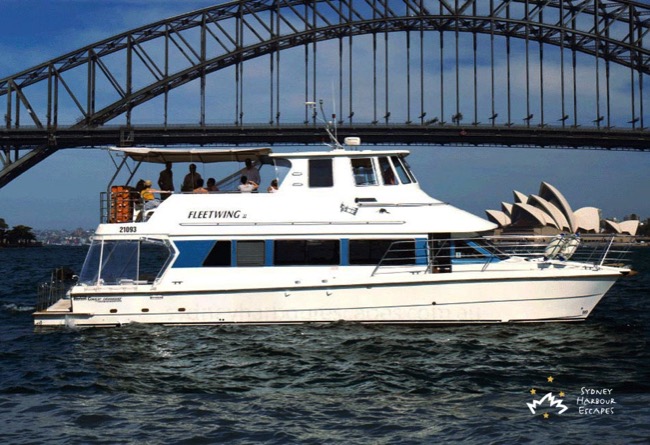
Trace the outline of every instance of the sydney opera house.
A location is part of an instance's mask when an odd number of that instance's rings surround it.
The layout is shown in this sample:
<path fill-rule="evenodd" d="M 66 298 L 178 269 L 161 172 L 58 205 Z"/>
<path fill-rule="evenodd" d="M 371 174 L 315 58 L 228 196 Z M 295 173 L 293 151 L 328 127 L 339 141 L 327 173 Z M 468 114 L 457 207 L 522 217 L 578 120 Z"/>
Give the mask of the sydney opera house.
<path fill-rule="evenodd" d="M 540 235 L 553 235 L 561 233 L 572 233 L 589 234 L 606 233 L 626 235 L 635 235 L 639 226 L 639 220 L 633 220 L 618 222 L 607 220 L 601 221 L 601 210 L 594 207 L 585 207 L 573 211 L 565 197 L 555 187 L 548 183 L 542 181 L 538 195 L 526 195 L 514 190 L 514 203 L 503 202 L 500 210 L 486 210 L 488 219 L 498 225 L 497 233 L 522 233 Z"/>

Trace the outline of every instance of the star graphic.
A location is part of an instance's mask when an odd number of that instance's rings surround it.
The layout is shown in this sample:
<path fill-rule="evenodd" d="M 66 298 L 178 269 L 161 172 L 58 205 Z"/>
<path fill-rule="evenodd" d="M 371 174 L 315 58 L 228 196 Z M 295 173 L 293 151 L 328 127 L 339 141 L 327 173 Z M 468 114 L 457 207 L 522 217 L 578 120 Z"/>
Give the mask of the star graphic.
<path fill-rule="evenodd" d="M 551 416 L 547 413 L 544 413 L 543 415 L 544 419 L 547 419 Z"/>
<path fill-rule="evenodd" d="M 565 398 L 565 394 L 564 391 L 560 391 L 559 396 L 563 398 L 564 396 Z"/>
<path fill-rule="evenodd" d="M 551 383 L 553 382 L 554 378 L 551 376 L 550 375 L 547 379 L 548 382 Z"/>
<path fill-rule="evenodd" d="M 531 395 L 535 395 L 536 393 L 536 388 L 535 390 L 534 388 L 530 390 Z"/>

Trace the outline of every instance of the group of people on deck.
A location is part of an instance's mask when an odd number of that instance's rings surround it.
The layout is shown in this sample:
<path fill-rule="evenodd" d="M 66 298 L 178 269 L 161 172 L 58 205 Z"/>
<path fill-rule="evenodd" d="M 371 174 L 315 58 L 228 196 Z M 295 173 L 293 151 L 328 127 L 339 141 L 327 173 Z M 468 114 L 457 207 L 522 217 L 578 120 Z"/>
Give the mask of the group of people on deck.
<path fill-rule="evenodd" d="M 153 189 L 151 180 L 142 181 L 135 189 L 140 191 L 140 195 L 145 203 L 145 210 L 154 208 L 162 201 L 175 191 L 173 180 L 172 162 L 166 162 L 166 168 L 160 172 L 158 183 L 159 189 Z M 201 176 L 196 170 L 196 165 L 192 163 L 189 167 L 189 172 L 184 178 L 181 188 L 181 192 L 188 192 L 204 194 L 219 191 L 214 178 L 209 178 L 206 184 Z M 246 159 L 240 182 L 237 189 L 241 192 L 253 192 L 258 190 L 261 180 L 258 169 L 253 164 L 251 159 Z M 273 179 L 266 192 L 274 193 L 279 190 L 278 183 L 278 179 Z M 160 194 L 160 200 L 155 198 L 155 193 Z"/>

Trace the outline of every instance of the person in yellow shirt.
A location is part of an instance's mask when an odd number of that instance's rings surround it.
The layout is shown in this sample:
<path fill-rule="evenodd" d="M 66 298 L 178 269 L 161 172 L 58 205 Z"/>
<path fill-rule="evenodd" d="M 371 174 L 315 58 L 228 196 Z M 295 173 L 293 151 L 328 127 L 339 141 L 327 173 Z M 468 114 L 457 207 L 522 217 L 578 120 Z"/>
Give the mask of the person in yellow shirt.
<path fill-rule="evenodd" d="M 155 197 L 155 193 L 163 194 L 169 194 L 169 191 L 165 191 L 153 189 L 151 180 L 144 180 L 144 187 L 139 194 L 144 202 L 144 210 L 149 210 L 155 208 L 160 204 L 161 200 Z"/>

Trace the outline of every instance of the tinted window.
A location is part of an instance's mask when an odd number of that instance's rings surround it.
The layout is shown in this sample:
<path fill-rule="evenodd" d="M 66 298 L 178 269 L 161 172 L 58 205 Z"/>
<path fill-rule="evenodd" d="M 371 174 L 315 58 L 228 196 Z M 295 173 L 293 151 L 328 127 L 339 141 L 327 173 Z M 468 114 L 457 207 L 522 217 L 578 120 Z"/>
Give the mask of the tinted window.
<path fill-rule="evenodd" d="M 386 157 L 380 157 L 379 160 L 380 169 L 384 185 L 396 185 L 397 182 L 394 171 L 390 163 Z"/>
<path fill-rule="evenodd" d="M 355 181 L 355 184 L 359 186 L 368 185 L 377 185 L 377 180 L 371 158 L 363 158 L 359 159 L 351 159 L 352 168 Z"/>
<path fill-rule="evenodd" d="M 377 265 L 388 249 L 391 243 L 389 240 L 349 240 L 349 263 L 355 265 L 362 265 L 366 264 L 371 265 Z"/>
<path fill-rule="evenodd" d="M 500 255 L 489 244 L 485 243 L 481 240 L 454 240 L 454 257 L 458 259 L 464 258 L 483 259 L 490 257 L 500 258 Z"/>
<path fill-rule="evenodd" d="M 349 240 L 349 263 L 352 265 L 376 265 L 384 258 L 383 264 L 388 266 L 392 265 L 415 264 L 415 242 L 411 240 Z"/>
<path fill-rule="evenodd" d="M 332 159 L 311 159 L 309 162 L 309 187 L 329 187 L 333 186 L 332 163 Z"/>
<path fill-rule="evenodd" d="M 384 265 L 402 265 L 415 264 L 416 262 L 415 240 L 396 240 L 391 244 L 389 252 L 384 260 Z"/>
<path fill-rule="evenodd" d="M 237 266 L 264 266 L 265 260 L 265 241 L 237 241 Z"/>
<path fill-rule="evenodd" d="M 203 264 L 204 267 L 227 267 L 231 265 L 231 241 L 217 241 L 204 261 Z"/>
<path fill-rule="evenodd" d="M 338 265 L 340 262 L 339 245 L 339 240 L 276 240 L 274 250 L 274 263 L 277 265 Z"/>
<path fill-rule="evenodd" d="M 407 184 L 413 182 L 411 177 L 404 166 L 401 162 L 401 159 L 397 156 L 392 156 L 391 159 L 394 165 L 400 180 L 401 184 Z"/>

